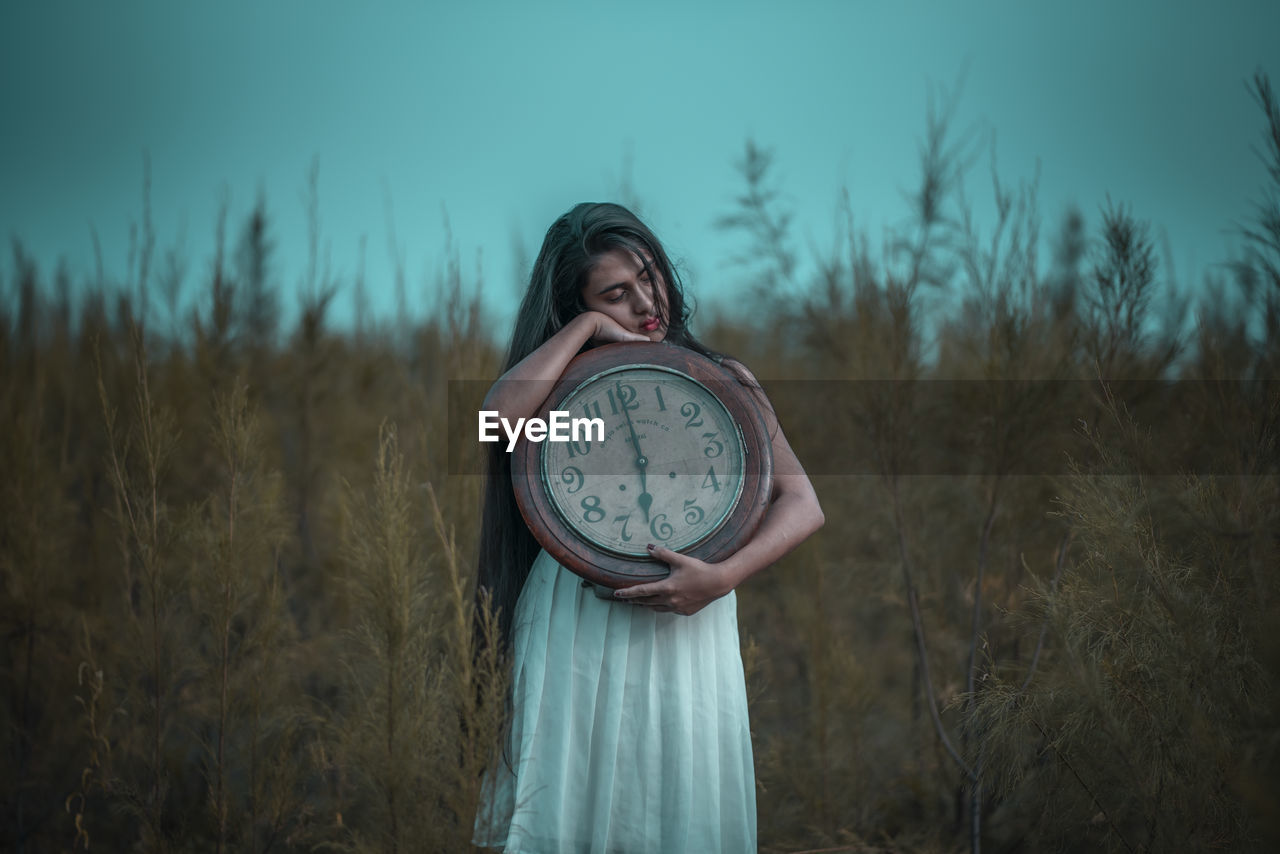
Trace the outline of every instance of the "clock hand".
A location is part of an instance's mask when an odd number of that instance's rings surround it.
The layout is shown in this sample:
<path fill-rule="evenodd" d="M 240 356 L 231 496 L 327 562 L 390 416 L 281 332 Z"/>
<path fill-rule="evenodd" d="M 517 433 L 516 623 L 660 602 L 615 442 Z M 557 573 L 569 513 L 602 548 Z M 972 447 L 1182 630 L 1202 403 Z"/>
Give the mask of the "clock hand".
<path fill-rule="evenodd" d="M 652 503 L 652 495 L 647 492 L 646 477 L 647 460 L 640 448 L 637 434 L 630 415 L 630 408 L 623 392 L 620 380 L 616 385 L 619 400 L 622 404 L 635 451 L 637 455 L 636 464 L 639 471 L 641 486 L 641 492 L 636 501 L 644 513 L 646 524 L 649 520 L 649 509 Z"/>
<path fill-rule="evenodd" d="M 647 492 L 646 481 L 646 475 L 647 459 L 642 456 L 637 460 L 640 471 L 641 486 L 642 491 L 637 498 L 637 502 L 644 513 L 646 523 L 649 522 L 649 509 L 652 503 L 652 495 Z"/>

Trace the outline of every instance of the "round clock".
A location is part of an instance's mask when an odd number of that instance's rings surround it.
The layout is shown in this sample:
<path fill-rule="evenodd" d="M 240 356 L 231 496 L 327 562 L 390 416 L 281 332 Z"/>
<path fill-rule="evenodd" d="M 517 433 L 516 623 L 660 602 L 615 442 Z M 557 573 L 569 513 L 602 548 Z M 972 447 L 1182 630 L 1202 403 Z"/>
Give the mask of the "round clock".
<path fill-rule="evenodd" d="M 610 589 L 665 578 L 667 565 L 648 556 L 649 542 L 709 562 L 732 554 L 751 537 L 766 511 L 772 487 L 772 451 L 765 422 L 747 389 L 718 364 L 690 350 L 665 343 L 618 343 L 587 350 L 570 362 L 539 416 L 550 424 L 559 412 L 561 441 L 521 439 L 514 452 L 512 479 L 518 505 L 535 539 L 554 559 L 587 580 Z"/>

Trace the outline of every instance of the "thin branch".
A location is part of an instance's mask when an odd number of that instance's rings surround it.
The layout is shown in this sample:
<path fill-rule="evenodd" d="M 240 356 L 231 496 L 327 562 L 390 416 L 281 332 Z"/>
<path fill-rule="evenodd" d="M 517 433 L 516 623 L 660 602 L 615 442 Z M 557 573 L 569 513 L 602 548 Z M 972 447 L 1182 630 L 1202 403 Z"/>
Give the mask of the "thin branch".
<path fill-rule="evenodd" d="M 919 606 L 917 589 L 914 582 L 906 547 L 897 486 L 896 476 L 889 481 L 899 551 L 908 597 L 922 680 L 932 720 L 942 745 L 968 779 L 976 783 L 977 775 L 964 761 L 950 740 L 941 720 L 930 670 L 923 624 Z"/>
<path fill-rule="evenodd" d="M 1094 793 L 1062 752 L 1056 746 L 1040 723 L 1031 718 L 1031 722 L 1039 731 L 1044 739 L 1046 744 L 1058 757 L 1073 775 L 1087 794 L 1124 845 L 1127 850 L 1131 852 L 1135 851 L 1123 834 L 1116 825 L 1105 808 Z"/>
<path fill-rule="evenodd" d="M 1048 631 L 1048 615 L 1042 622 L 1038 639 L 1026 677 L 1019 689 L 1019 693 L 1025 693 L 1035 673 Z M 1063 536 L 1059 546 L 1054 574 L 1051 581 L 1050 590 L 1051 595 L 1055 592 L 1065 565 L 1065 559 L 1072 537 L 1072 532 L 1070 528 Z"/>

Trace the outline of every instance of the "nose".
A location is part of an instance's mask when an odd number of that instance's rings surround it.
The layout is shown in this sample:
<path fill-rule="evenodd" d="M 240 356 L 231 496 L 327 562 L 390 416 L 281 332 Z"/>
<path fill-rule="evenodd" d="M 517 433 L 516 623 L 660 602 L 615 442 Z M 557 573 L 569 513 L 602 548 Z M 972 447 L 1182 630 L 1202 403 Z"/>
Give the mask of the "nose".
<path fill-rule="evenodd" d="M 634 304 L 637 313 L 647 316 L 652 313 L 652 309 L 654 305 L 652 286 L 645 283 L 641 283 L 636 290 L 636 298 Z"/>

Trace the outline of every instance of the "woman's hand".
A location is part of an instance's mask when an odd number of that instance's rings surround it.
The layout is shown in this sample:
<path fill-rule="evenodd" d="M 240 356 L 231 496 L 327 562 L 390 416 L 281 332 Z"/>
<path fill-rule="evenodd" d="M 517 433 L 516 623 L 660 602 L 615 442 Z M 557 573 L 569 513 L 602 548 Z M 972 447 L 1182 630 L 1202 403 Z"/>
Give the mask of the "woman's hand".
<path fill-rule="evenodd" d="M 696 613 L 716 599 L 722 597 L 734 588 L 718 564 L 711 564 L 664 548 L 650 545 L 650 555 L 670 566 L 670 574 L 664 579 L 617 590 L 613 595 L 617 599 L 648 607 L 661 612 L 672 612 L 687 616 Z"/>
<path fill-rule="evenodd" d="M 617 342 L 647 342 L 652 340 L 644 335 L 627 330 L 612 318 L 598 311 L 588 311 L 579 316 L 588 318 L 594 325 L 590 340 L 594 344 L 601 344 Z"/>

